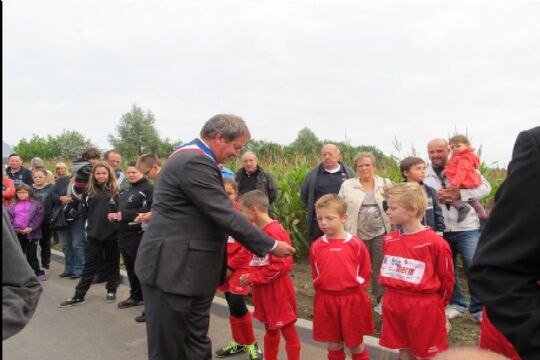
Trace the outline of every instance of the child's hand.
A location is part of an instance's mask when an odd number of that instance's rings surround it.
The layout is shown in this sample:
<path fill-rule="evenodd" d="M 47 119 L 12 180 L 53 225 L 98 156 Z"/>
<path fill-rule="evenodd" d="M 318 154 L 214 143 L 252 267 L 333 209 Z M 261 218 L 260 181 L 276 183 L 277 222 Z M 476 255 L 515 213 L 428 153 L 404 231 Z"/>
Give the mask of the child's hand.
<path fill-rule="evenodd" d="M 21 230 L 20 231 L 21 234 L 26 235 L 30 234 L 32 231 L 33 230 L 29 227 L 27 227 Z"/>
<path fill-rule="evenodd" d="M 242 286 L 246 286 L 248 284 L 249 274 L 245 274 L 241 275 L 240 279 L 240 283 Z"/>
<path fill-rule="evenodd" d="M 229 278 L 232 274 L 233 272 L 229 269 L 227 267 L 226 274 L 226 278 Z"/>

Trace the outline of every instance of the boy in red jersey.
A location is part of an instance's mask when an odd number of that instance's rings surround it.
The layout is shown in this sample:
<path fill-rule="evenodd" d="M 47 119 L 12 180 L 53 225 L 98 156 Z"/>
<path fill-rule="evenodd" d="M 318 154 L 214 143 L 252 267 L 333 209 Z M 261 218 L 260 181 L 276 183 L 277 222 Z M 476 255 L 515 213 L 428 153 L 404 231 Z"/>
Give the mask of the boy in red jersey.
<path fill-rule="evenodd" d="M 406 360 L 431 358 L 448 348 L 445 309 L 451 298 L 454 281 L 452 255 L 448 243 L 430 228 L 422 225 L 421 220 L 427 205 L 427 196 L 418 183 L 408 182 L 395 185 L 386 189 L 384 195 L 388 203 L 387 213 L 392 223 L 401 225 L 401 229 L 388 234 L 384 239 L 383 248 L 384 257 L 379 279 L 381 283 L 387 290 L 382 308 L 383 316 L 380 345 L 393 349 L 399 349 L 400 359 Z"/>
<path fill-rule="evenodd" d="M 368 250 L 362 241 L 343 230 L 347 220 L 346 203 L 342 198 L 334 194 L 326 194 L 316 202 L 315 207 L 318 224 L 324 235 L 316 240 L 311 246 L 310 255 L 315 293 L 313 327 L 313 337 L 315 341 L 328 342 L 328 360 L 345 360 L 344 344 L 351 350 L 353 360 L 369 360 L 369 355 L 363 344 L 363 336 L 372 333 L 374 329 L 371 304 L 366 288 L 370 281 L 371 263 Z"/>
<path fill-rule="evenodd" d="M 264 359 L 269 360 L 276 360 L 279 349 L 280 333 L 284 336 L 286 344 L 287 360 L 300 360 L 300 341 L 294 324 L 297 319 L 296 297 L 292 281 L 289 274 L 292 270 L 292 258 L 279 258 L 269 254 L 262 258 L 254 256 L 251 261 L 249 273 L 240 276 L 240 285 L 253 285 L 252 292 L 253 304 L 255 309 L 253 315 L 258 320 L 264 323 L 266 332 L 264 338 Z M 258 190 L 253 190 L 242 195 L 239 199 L 240 210 L 249 220 L 257 225 L 260 229 L 271 237 L 291 244 L 290 236 L 277 220 L 272 220 L 268 214 L 269 202 L 265 194 Z"/>
<path fill-rule="evenodd" d="M 224 284 L 219 287 L 218 291 L 224 292 L 225 297 L 229 308 L 230 315 L 229 319 L 233 341 L 216 351 L 216 355 L 220 358 L 230 356 L 244 352 L 248 353 L 250 360 L 262 360 L 262 354 L 259 352 L 254 333 L 251 314 L 247 308 L 244 297 L 249 294 L 249 287 L 240 285 L 240 276 L 248 271 L 253 254 L 246 248 L 230 236 L 227 245 L 227 278 Z M 240 210 L 236 201 L 238 190 L 237 182 L 229 178 L 224 178 L 224 185 L 225 191 L 235 206 L 235 209 Z"/>

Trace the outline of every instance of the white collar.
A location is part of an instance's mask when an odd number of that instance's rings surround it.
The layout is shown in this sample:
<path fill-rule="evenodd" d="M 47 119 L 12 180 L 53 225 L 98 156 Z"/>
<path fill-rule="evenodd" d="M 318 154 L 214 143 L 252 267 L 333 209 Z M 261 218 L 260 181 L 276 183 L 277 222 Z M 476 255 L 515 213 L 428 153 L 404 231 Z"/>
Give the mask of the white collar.
<path fill-rule="evenodd" d="M 349 233 L 348 232 L 345 238 L 344 242 L 347 242 L 351 240 L 353 236 Z M 329 242 L 328 239 L 329 238 L 325 235 L 323 235 L 322 240 L 327 243 Z"/>

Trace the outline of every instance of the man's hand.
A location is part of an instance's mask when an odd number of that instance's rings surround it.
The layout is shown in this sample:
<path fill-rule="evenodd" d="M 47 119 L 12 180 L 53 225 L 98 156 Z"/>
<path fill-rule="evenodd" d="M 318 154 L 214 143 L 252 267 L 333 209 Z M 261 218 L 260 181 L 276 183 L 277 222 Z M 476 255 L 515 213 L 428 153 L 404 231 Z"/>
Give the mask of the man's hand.
<path fill-rule="evenodd" d="M 292 256 L 296 251 L 296 249 L 290 245 L 285 242 L 281 241 L 277 241 L 276 244 L 275 248 L 271 251 L 272 255 L 279 257 L 283 257 Z"/>
<path fill-rule="evenodd" d="M 152 215 L 151 212 L 146 212 L 148 213 L 139 213 L 135 219 L 134 218 L 134 222 L 145 223 L 149 223 L 151 219 Z"/>
<path fill-rule="evenodd" d="M 461 195 L 460 192 L 459 188 L 451 187 L 447 188 L 441 188 L 438 192 L 438 196 L 440 201 L 444 203 L 450 203 L 455 200 L 460 200 Z"/>

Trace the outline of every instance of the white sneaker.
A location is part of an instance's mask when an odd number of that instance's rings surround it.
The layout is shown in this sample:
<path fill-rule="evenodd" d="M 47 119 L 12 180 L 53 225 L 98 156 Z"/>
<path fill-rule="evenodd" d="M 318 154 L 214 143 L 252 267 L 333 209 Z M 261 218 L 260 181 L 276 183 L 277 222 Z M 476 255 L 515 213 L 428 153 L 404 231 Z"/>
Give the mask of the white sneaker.
<path fill-rule="evenodd" d="M 483 319 L 483 315 L 482 311 L 478 311 L 478 312 L 472 314 L 473 318 L 478 322 L 476 323 L 480 323 L 481 324 Z"/>
<path fill-rule="evenodd" d="M 382 295 L 378 300 L 378 304 L 375 306 L 373 310 L 377 313 L 382 316 L 382 306 L 384 298 Z"/>
<path fill-rule="evenodd" d="M 448 319 L 453 319 L 464 314 L 465 310 L 466 309 L 458 305 L 450 305 L 446 307 L 445 312 L 446 315 Z"/>

